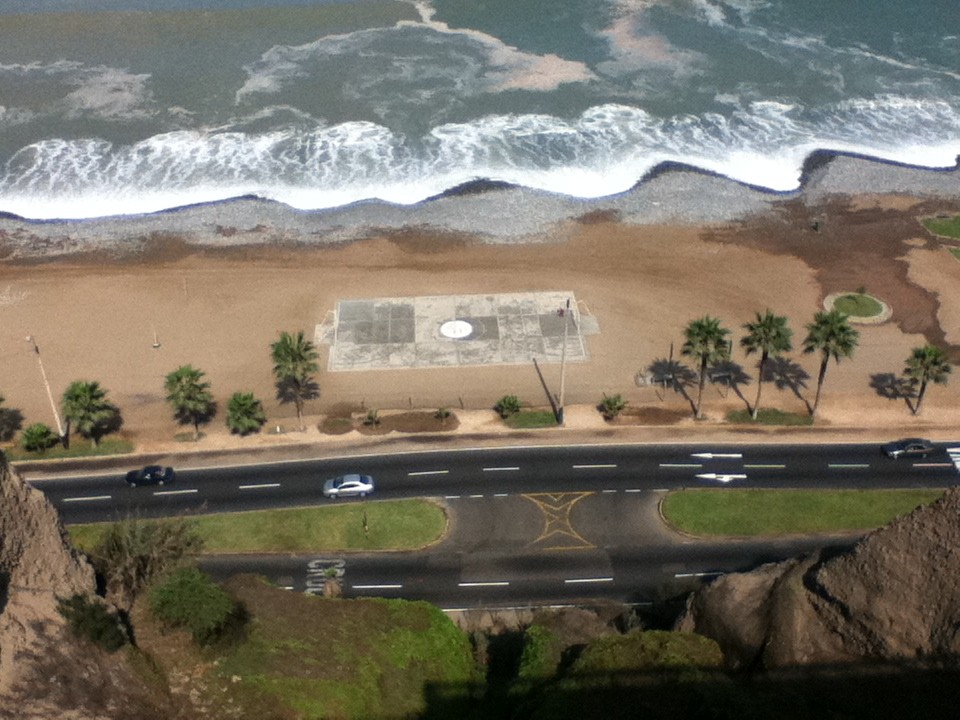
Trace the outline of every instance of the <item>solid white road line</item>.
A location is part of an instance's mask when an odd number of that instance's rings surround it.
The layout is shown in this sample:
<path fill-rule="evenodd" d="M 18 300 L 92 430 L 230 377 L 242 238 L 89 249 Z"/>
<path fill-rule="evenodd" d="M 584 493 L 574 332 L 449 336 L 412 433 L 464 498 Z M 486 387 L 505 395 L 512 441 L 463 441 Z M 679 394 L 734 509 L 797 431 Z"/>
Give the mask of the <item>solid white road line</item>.
<path fill-rule="evenodd" d="M 175 495 L 190 494 L 197 493 L 199 489 L 193 488 L 195 489 L 174 490 L 164 491 L 156 491 L 152 494 L 156 496 L 169 495 Z"/>
<path fill-rule="evenodd" d="M 501 467 L 484 467 L 482 471 L 486 472 L 511 471 L 518 471 L 520 470 L 519 466 L 505 466 Z"/>
<path fill-rule="evenodd" d="M 868 468 L 871 466 L 869 464 L 861 463 L 832 463 L 827 466 L 833 469 L 859 469 Z"/>
<path fill-rule="evenodd" d="M 660 463 L 658 467 L 665 468 L 701 468 L 704 466 L 700 463 Z"/>
<path fill-rule="evenodd" d="M 572 465 L 572 469 L 606 469 L 615 468 L 618 466 L 615 464 L 576 464 Z"/>
<path fill-rule="evenodd" d="M 566 579 L 563 581 L 567 584 L 599 583 L 613 582 L 614 578 L 612 577 L 596 577 L 594 578 L 584 578 Z"/>
<path fill-rule="evenodd" d="M 238 486 L 238 489 L 243 490 L 252 489 L 256 489 L 277 488 L 281 486 L 280 483 L 261 483 L 263 484 L 258 484 L 242 485 Z"/>
<path fill-rule="evenodd" d="M 63 498 L 61 502 L 84 502 L 89 501 L 108 500 L 113 497 L 110 495 L 103 495 L 99 496 L 91 496 L 79 497 Z"/>
<path fill-rule="evenodd" d="M 462 582 L 458 583 L 459 587 L 469 588 L 476 587 L 502 587 L 510 585 L 508 581 L 489 581 L 487 582 Z"/>
<path fill-rule="evenodd" d="M 383 589 L 400 589 L 403 587 L 402 584 L 366 584 L 362 585 L 351 585 L 352 589 L 362 590 Z"/>
<path fill-rule="evenodd" d="M 431 470 L 429 471 L 422 471 L 408 472 L 408 476 L 412 477 L 419 476 L 441 475 L 448 474 L 450 470 Z"/>

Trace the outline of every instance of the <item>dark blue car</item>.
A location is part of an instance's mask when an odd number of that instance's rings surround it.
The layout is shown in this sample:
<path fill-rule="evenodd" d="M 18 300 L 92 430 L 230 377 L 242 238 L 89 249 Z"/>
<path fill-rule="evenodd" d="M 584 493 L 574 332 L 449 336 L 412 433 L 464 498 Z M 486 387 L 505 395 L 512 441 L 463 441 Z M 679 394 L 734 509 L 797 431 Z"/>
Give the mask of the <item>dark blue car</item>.
<path fill-rule="evenodd" d="M 151 465 L 138 470 L 134 470 L 127 473 L 126 477 L 126 481 L 131 487 L 135 487 L 139 485 L 162 485 L 174 482 L 175 476 L 175 470 L 171 467 L 165 467 L 157 465 Z"/>

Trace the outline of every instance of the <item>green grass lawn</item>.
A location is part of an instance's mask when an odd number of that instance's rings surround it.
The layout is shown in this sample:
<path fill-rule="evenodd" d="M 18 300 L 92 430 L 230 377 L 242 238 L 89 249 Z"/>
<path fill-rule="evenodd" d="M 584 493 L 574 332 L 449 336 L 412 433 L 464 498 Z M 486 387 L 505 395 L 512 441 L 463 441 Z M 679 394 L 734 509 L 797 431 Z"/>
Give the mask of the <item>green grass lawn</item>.
<path fill-rule="evenodd" d="M 839 297 L 833 304 L 833 308 L 851 317 L 870 317 L 878 315 L 882 312 L 882 305 L 874 298 L 868 295 L 856 293 L 851 293 Z"/>
<path fill-rule="evenodd" d="M 752 418 L 750 412 L 744 409 L 729 412 L 726 417 L 728 422 L 749 424 L 787 426 L 808 426 L 813 424 L 813 419 L 809 414 L 791 413 L 772 408 L 760 408 L 756 421 Z"/>
<path fill-rule="evenodd" d="M 195 517 L 197 531 L 204 540 L 204 553 L 279 552 L 319 552 L 349 550 L 404 550 L 420 548 L 435 542 L 442 536 L 446 526 L 446 515 L 438 505 L 420 500 L 355 503 L 318 507 L 207 515 Z M 71 540 L 80 549 L 90 551 L 95 545 L 109 524 L 72 525 L 68 529 Z M 364 513 L 368 532 L 364 532 Z"/>
<path fill-rule="evenodd" d="M 523 410 L 507 417 L 503 422 L 509 427 L 515 429 L 521 429 L 551 427 L 557 426 L 556 419 L 552 411 L 544 410 Z"/>
<path fill-rule="evenodd" d="M 937 235 L 956 239 L 960 239 L 960 216 L 955 216 L 950 218 L 926 218 L 922 220 L 922 224 L 931 232 Z"/>
<path fill-rule="evenodd" d="M 938 498 L 944 493 L 940 490 L 882 490 L 858 491 L 701 489 L 672 492 L 663 501 L 662 510 L 667 521 L 683 532 L 704 536 L 763 536 L 869 530 L 882 526 L 895 517 Z"/>
<path fill-rule="evenodd" d="M 60 445 L 50 448 L 43 452 L 28 452 L 19 447 L 14 447 L 4 450 L 4 453 L 10 461 L 21 461 L 44 460 L 133 453 L 134 445 L 126 439 L 114 437 L 108 437 L 102 439 L 97 447 L 93 447 L 88 441 L 71 438 L 71 444 L 69 449 L 65 449 Z"/>

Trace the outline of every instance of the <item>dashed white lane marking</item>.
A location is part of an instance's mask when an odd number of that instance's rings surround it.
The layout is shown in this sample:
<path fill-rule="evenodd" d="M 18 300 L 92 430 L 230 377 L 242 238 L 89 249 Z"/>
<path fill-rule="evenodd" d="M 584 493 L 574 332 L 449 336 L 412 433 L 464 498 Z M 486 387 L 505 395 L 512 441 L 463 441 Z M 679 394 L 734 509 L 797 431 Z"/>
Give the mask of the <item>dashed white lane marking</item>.
<path fill-rule="evenodd" d="M 482 498 L 485 496 L 482 494 L 473 494 L 466 496 L 470 499 L 475 499 Z"/>
<path fill-rule="evenodd" d="M 698 577 L 713 576 L 717 576 L 723 574 L 719 572 L 699 572 L 697 573 L 685 573 L 675 574 L 676 578 Z"/>
<path fill-rule="evenodd" d="M 871 467 L 866 463 L 829 463 L 827 468 L 838 469 L 863 469 Z"/>
<path fill-rule="evenodd" d="M 953 463 L 913 463 L 912 466 L 918 468 L 936 468 L 949 467 L 953 466 Z"/>
<path fill-rule="evenodd" d="M 615 468 L 618 466 L 615 464 L 576 464 L 572 465 L 572 469 L 608 469 Z"/>
<path fill-rule="evenodd" d="M 701 468 L 704 466 L 700 463 L 660 463 L 658 467 L 665 468 Z"/>
<path fill-rule="evenodd" d="M 460 499 L 461 495 L 446 495 L 448 496 L 444 496 L 444 499 L 450 500 L 455 499 Z"/>
<path fill-rule="evenodd" d="M 745 464 L 742 466 L 746 469 L 785 469 L 787 465 L 783 464 Z"/>
<path fill-rule="evenodd" d="M 720 453 L 704 452 L 702 453 L 692 453 L 691 457 L 703 459 L 742 459 L 742 453 Z"/>
<path fill-rule="evenodd" d="M 378 589 L 376 590 L 389 589 L 401 589 L 403 584 L 364 584 L 362 585 L 351 585 L 351 589 L 362 590 L 371 590 Z"/>
<path fill-rule="evenodd" d="M 294 586 L 290 585 L 288 586 L 281 586 L 281 589 L 291 591 L 295 589 Z"/>
<path fill-rule="evenodd" d="M 611 494 L 619 492 L 615 489 L 603 489 L 600 494 Z"/>
<path fill-rule="evenodd" d="M 408 472 L 408 476 L 412 477 L 419 476 L 441 475 L 448 474 L 449 470 L 444 469 L 444 470 L 417 471 L 413 472 Z"/>
<path fill-rule="evenodd" d="M 278 488 L 281 486 L 280 483 L 263 483 L 257 484 L 241 485 L 237 488 L 241 490 L 258 489 Z"/>
<path fill-rule="evenodd" d="M 614 578 L 612 577 L 595 577 L 593 578 L 583 578 L 565 579 L 563 583 L 567 584 L 601 583 L 613 582 Z"/>
<path fill-rule="evenodd" d="M 462 582 L 458 583 L 459 587 L 469 588 L 478 587 L 502 587 L 510 585 L 508 581 L 488 581 L 486 582 Z"/>
<path fill-rule="evenodd" d="M 82 502 L 91 501 L 108 500 L 113 497 L 110 495 L 102 495 L 98 496 L 87 496 L 77 497 L 63 498 L 61 502 Z"/>
<path fill-rule="evenodd" d="M 152 494 L 156 496 L 172 495 L 193 494 L 198 492 L 198 489 L 194 488 L 192 489 L 177 490 L 161 491 L 156 491 Z"/>
<path fill-rule="evenodd" d="M 484 467 L 482 471 L 486 472 L 511 471 L 518 471 L 520 470 L 519 466 L 503 466 L 499 467 Z"/>
<path fill-rule="evenodd" d="M 623 492 L 628 493 L 639 493 L 643 491 L 640 489 L 634 488 L 632 489 L 627 489 Z"/>
<path fill-rule="evenodd" d="M 507 497 L 510 495 L 507 493 L 495 493 L 493 497 L 498 498 Z"/>

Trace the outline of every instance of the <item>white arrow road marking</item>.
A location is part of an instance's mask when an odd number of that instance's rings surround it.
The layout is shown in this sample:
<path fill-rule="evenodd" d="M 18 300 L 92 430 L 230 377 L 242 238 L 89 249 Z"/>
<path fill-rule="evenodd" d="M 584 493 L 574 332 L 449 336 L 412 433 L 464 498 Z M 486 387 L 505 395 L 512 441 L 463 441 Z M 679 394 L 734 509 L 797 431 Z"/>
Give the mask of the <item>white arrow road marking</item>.
<path fill-rule="evenodd" d="M 165 491 L 156 491 L 152 494 L 156 496 L 171 495 L 192 494 L 198 492 L 198 489 L 194 488 L 194 489 L 175 490 Z"/>
<path fill-rule="evenodd" d="M 960 447 L 956 447 L 954 448 L 948 448 L 947 450 L 950 457 L 957 469 L 960 470 Z"/>
<path fill-rule="evenodd" d="M 720 459 L 724 458 L 737 459 L 743 458 L 741 453 L 713 453 L 708 452 L 704 453 L 694 453 L 690 456 L 703 459 Z"/>
<path fill-rule="evenodd" d="M 63 498 L 61 502 L 84 502 L 89 501 L 108 500 L 113 497 L 110 495 L 103 495 L 99 496 L 73 497 L 67 498 Z"/>
<path fill-rule="evenodd" d="M 261 483 L 263 484 L 259 484 L 241 485 L 237 488 L 243 490 L 254 489 L 259 489 L 276 488 L 280 487 L 280 483 Z"/>
<path fill-rule="evenodd" d="M 421 476 L 440 475 L 448 474 L 450 471 L 445 469 L 443 470 L 418 471 L 412 472 L 408 472 L 409 477 Z"/>
<path fill-rule="evenodd" d="M 725 483 L 739 479 L 747 479 L 747 474 L 727 474 L 707 473 L 703 473 L 696 476 L 698 478 L 709 480 L 714 480 Z"/>

